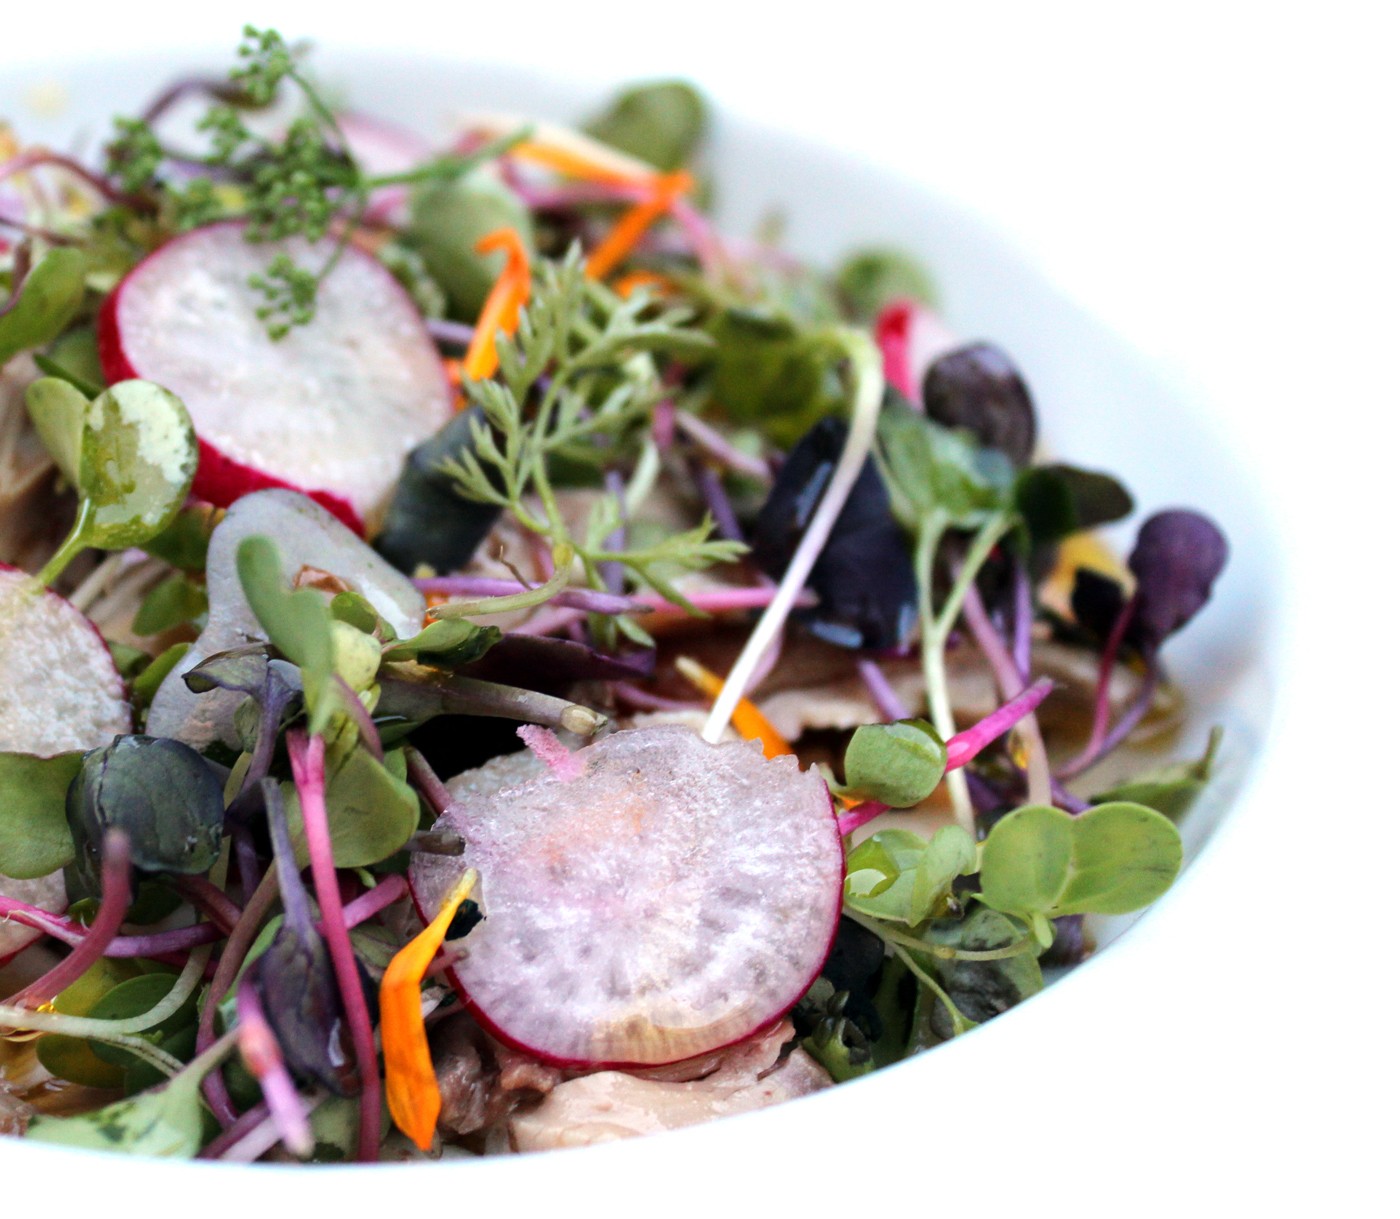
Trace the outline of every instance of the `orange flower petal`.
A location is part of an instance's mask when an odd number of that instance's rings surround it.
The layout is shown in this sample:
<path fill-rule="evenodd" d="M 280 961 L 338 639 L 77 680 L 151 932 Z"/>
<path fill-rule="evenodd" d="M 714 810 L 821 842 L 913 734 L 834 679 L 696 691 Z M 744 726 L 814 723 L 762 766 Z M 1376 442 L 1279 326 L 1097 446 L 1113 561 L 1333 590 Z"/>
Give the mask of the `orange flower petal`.
<path fill-rule="evenodd" d="M 744 740 L 760 740 L 766 759 L 795 753 L 792 746 L 776 729 L 750 700 L 741 697 L 731 718 L 731 723 Z M 724 684 L 720 677 L 688 657 L 680 657 L 675 662 L 677 670 L 693 685 L 712 700 L 717 697 Z"/>
<path fill-rule="evenodd" d="M 480 380 L 490 377 L 497 368 L 496 335 L 498 331 L 513 335 L 518 327 L 520 310 L 528 300 L 530 288 L 529 255 L 518 232 L 508 227 L 489 232 L 477 242 L 475 248 L 479 253 L 506 252 L 506 262 L 483 307 L 462 365 L 463 379 Z"/>
<path fill-rule="evenodd" d="M 670 210 L 678 197 L 693 188 L 693 179 L 686 171 L 677 171 L 672 173 L 659 174 L 653 179 L 651 196 L 629 209 L 618 221 L 613 229 L 590 254 L 586 263 L 587 274 L 594 279 L 601 279 L 622 262 L 653 223 Z"/>
<path fill-rule="evenodd" d="M 399 1129 L 424 1151 L 430 1150 L 442 1102 L 431 1060 L 421 1006 L 421 984 L 427 970 L 443 942 L 449 926 L 460 905 L 471 895 L 478 874 L 470 868 L 429 925 L 394 956 L 385 972 L 380 989 L 380 1027 L 385 1066 L 386 1097 L 391 1116 Z"/>

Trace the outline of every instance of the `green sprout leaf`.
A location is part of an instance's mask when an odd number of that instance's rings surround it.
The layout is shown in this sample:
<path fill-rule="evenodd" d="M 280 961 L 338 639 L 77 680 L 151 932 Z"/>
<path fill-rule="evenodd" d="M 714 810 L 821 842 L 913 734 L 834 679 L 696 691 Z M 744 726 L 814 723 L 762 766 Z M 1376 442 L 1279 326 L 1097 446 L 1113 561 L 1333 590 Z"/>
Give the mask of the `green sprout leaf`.
<path fill-rule="evenodd" d="M 87 259 L 81 251 L 68 247 L 56 247 L 47 251 L 34 265 L 21 284 L 17 293 L 0 315 L 0 367 L 19 352 L 45 345 L 62 333 L 74 318 L 83 300 Z"/>
<path fill-rule="evenodd" d="M 71 862 L 75 851 L 64 808 L 67 788 L 81 765 L 82 753 L 72 752 L 45 759 L 22 753 L 0 753 L 0 806 L 5 811 L 0 818 L 0 873 L 19 879 L 42 877 Z"/>
<path fill-rule="evenodd" d="M 1182 862 L 1182 843 L 1175 827 L 1164 815 L 1139 804 L 1117 802 L 1098 805 L 1077 817 L 1050 806 L 1024 806 L 999 820 L 983 845 L 981 868 L 981 900 L 1006 913 L 1041 916 L 1046 919 L 1074 913 L 1122 914 L 1143 908 L 1166 892 L 1178 873 Z"/>
<path fill-rule="evenodd" d="M 660 81 L 631 87 L 618 95 L 606 111 L 588 124 L 586 130 L 597 139 L 662 170 L 678 170 L 690 160 L 702 138 L 708 121 L 704 99 L 692 85 L 682 81 Z"/>
<path fill-rule="evenodd" d="M 313 589 L 290 590 L 283 576 L 279 551 L 275 543 L 262 535 L 245 538 L 238 547 L 237 568 L 244 595 L 271 643 L 300 669 L 313 734 L 324 730 L 337 704 L 330 692 L 331 679 L 335 671 L 336 652 L 332 618 L 325 598 Z"/>
<path fill-rule="evenodd" d="M 396 643 L 384 653 L 384 661 L 418 660 L 422 663 L 443 668 L 456 668 L 473 662 L 485 654 L 502 636 L 498 628 L 481 626 L 463 619 L 441 619 L 430 624 L 415 636 Z"/>
<path fill-rule="evenodd" d="M 880 418 L 878 455 L 885 472 L 895 516 L 908 528 L 916 531 L 922 522 L 937 515 L 956 528 L 973 528 L 1009 505 L 1014 469 L 1009 460 L 997 450 L 979 447 L 964 433 L 947 429 L 907 408 L 885 409 Z"/>
<path fill-rule="evenodd" d="M 203 587 L 178 572 L 156 585 L 143 601 L 133 622 L 132 631 L 139 636 L 155 635 L 200 617 L 208 611 L 208 601 Z"/>
<path fill-rule="evenodd" d="M 90 402 L 89 398 L 66 380 L 51 376 L 38 379 L 26 388 L 25 397 L 28 413 L 38 435 L 66 481 L 72 486 L 77 486 L 84 422 Z"/>
<path fill-rule="evenodd" d="M 36 1054 L 41 1065 L 57 1078 L 92 1087 L 119 1088 L 123 1081 L 123 1071 L 94 1053 L 95 1042 L 88 1039 L 50 1033 L 37 1041 Z M 140 968 L 134 961 L 104 958 L 99 960 L 53 999 L 53 1010 L 61 1015 L 89 1017 L 104 997 L 119 985 L 139 975 Z"/>
<path fill-rule="evenodd" d="M 1147 806 L 1174 820 L 1184 815 L 1203 791 L 1213 774 L 1223 731 L 1218 725 L 1211 730 L 1205 753 L 1196 761 L 1178 762 L 1142 773 L 1125 782 L 1094 797 L 1095 804 L 1127 801 Z"/>
<path fill-rule="evenodd" d="M 926 721 L 912 719 L 886 724 L 861 725 L 854 733 L 845 753 L 846 794 L 875 800 L 894 808 L 912 807 L 928 797 L 938 785 L 946 769 L 947 751 L 944 742 Z"/>
<path fill-rule="evenodd" d="M 935 291 L 927 271 L 915 258 L 900 250 L 879 248 L 862 250 L 852 253 L 839 267 L 835 276 L 835 285 L 852 317 L 859 322 L 872 322 L 884 306 L 899 298 L 910 298 L 932 306 L 935 300 Z"/>
<path fill-rule="evenodd" d="M 403 847 L 419 825 L 420 807 L 416 792 L 406 781 L 406 759 L 401 749 L 388 752 L 382 765 L 362 747 L 349 752 L 340 767 L 330 777 L 325 795 L 334 861 L 339 868 L 367 867 L 388 858 Z M 294 788 L 287 784 L 283 789 L 289 828 L 299 866 L 306 866 L 308 856 L 300 808 Z"/>
<path fill-rule="evenodd" d="M 957 826 L 942 827 L 929 841 L 908 830 L 880 830 L 853 848 L 848 856 L 845 898 L 847 907 L 870 917 L 915 926 L 944 911 L 948 904 L 953 883 L 959 876 L 971 874 L 977 866 L 976 848 L 971 836 Z"/>

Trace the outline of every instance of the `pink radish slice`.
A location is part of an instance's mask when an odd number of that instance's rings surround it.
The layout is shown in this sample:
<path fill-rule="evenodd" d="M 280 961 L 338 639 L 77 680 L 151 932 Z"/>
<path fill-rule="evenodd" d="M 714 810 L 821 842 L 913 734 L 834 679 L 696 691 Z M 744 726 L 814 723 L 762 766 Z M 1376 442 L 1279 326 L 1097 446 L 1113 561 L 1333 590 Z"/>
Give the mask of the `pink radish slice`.
<path fill-rule="evenodd" d="M 328 244 L 249 244 L 237 223 L 220 223 L 177 237 L 140 262 L 105 301 L 98 324 L 99 351 L 108 381 L 145 377 L 178 394 L 188 408 L 200 441 L 201 458 L 192 493 L 221 506 L 252 490 L 280 487 L 303 491 L 360 531 L 383 506 L 399 477 L 406 453 L 445 423 L 453 411 L 453 396 L 434 345 L 416 308 L 389 271 L 369 254 L 350 246 L 318 292 L 316 319 L 274 343 L 256 313 L 262 300 L 247 284 L 277 253 L 289 253 L 301 266 L 316 267 L 327 258 Z"/>
<path fill-rule="evenodd" d="M 566 1066 L 639 1067 L 682 1061 L 734 1043 L 777 1020 L 802 996 L 826 960 L 839 918 L 844 861 L 827 786 L 815 769 L 803 773 L 791 756 L 766 761 L 757 743 L 708 745 L 688 729 L 672 725 L 619 732 L 576 752 L 583 773 L 569 780 L 549 772 L 521 781 L 519 767 L 499 761 L 449 783 L 457 802 L 437 823 L 462 835 L 468 846 L 461 858 L 416 855 L 410 873 L 415 900 L 425 917 L 434 914 L 466 867 L 478 868 L 483 919 L 462 943 L 466 953 L 450 974 L 477 1017 L 499 1038 L 546 1061 Z"/>
<path fill-rule="evenodd" d="M 117 734 L 131 732 L 131 715 L 125 689 L 105 642 L 91 622 L 64 598 L 40 586 L 22 571 L 0 564 L 0 751 L 26 753 L 44 757 L 105 746 Z M 62 872 L 26 881 L 0 875 L 0 894 L 57 913 L 68 907 Z M 0 921 L 0 964 L 38 938 L 40 933 L 17 923 Z"/>

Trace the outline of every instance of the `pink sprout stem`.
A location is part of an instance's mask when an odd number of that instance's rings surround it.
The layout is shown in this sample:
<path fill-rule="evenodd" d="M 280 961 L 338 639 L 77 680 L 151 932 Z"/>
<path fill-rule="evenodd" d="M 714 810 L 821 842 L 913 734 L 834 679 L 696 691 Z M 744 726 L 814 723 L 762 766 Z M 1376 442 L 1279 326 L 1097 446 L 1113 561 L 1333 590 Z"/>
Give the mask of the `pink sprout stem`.
<path fill-rule="evenodd" d="M 405 750 L 409 778 L 422 795 L 436 815 L 441 816 L 454 804 L 452 796 L 431 766 L 419 751 L 409 745 Z"/>
<path fill-rule="evenodd" d="M 771 482 L 772 474 L 766 462 L 739 449 L 717 430 L 688 411 L 677 409 L 674 416 L 676 429 L 686 436 L 707 456 L 736 473 L 743 474 L 766 483 Z"/>
<path fill-rule="evenodd" d="M 243 910 L 221 890 L 206 878 L 198 876 L 170 877 L 171 886 L 212 921 L 225 934 L 229 934 L 242 916 Z"/>
<path fill-rule="evenodd" d="M 261 1088 L 270 1116 L 276 1124 L 283 1144 L 296 1155 L 305 1159 L 315 1147 L 305 1108 L 283 1059 L 281 1049 L 267 1020 L 250 977 L 245 975 L 238 988 L 236 1002 L 238 1021 L 238 1045 L 244 1063 Z"/>
<path fill-rule="evenodd" d="M 6 1001 L 8 1006 L 25 1006 L 48 1002 L 74 982 L 103 955 L 108 946 L 115 938 L 131 902 L 130 867 L 130 845 L 126 834 L 119 830 L 109 830 L 102 841 L 101 902 L 97 916 L 85 936 L 61 962 Z"/>
<path fill-rule="evenodd" d="M 300 800 L 315 890 L 322 914 L 324 934 L 329 949 L 354 1046 L 361 1083 L 358 1160 L 372 1163 L 379 1157 L 381 1089 L 373 1031 L 345 918 L 338 885 L 325 804 L 324 740 L 318 736 L 309 739 L 299 730 L 288 733 L 287 738 L 295 782 Z"/>
<path fill-rule="evenodd" d="M 181 952 L 223 938 L 223 933 L 211 923 L 201 923 L 197 925 L 137 936 L 117 936 L 110 941 L 103 955 L 109 958 L 155 957 L 164 954 Z M 10 919 L 39 931 L 70 946 L 77 946 L 89 937 L 90 929 L 74 921 L 14 899 L 0 897 L 0 921 Z"/>
<path fill-rule="evenodd" d="M 402 875 L 395 874 L 386 878 L 372 888 L 344 906 L 344 918 L 347 928 L 352 928 L 372 918 L 407 894 L 409 885 Z"/>
<path fill-rule="evenodd" d="M 261 1154 L 276 1144 L 275 1127 L 272 1123 L 266 1102 L 260 1101 L 229 1124 L 224 1131 L 208 1143 L 195 1157 L 201 1160 L 224 1159 L 227 1152 L 243 1143 L 253 1132 L 259 1130 L 266 1124 L 274 1131 L 274 1135 L 257 1154 Z"/>
<path fill-rule="evenodd" d="M 1094 699 L 1094 714 L 1089 738 L 1081 752 L 1059 770 L 1058 775 L 1061 779 L 1072 777 L 1087 769 L 1102 755 L 1111 713 L 1110 696 L 1112 677 L 1122 645 L 1138 607 L 1138 600 L 1135 594 L 1125 602 L 1109 633 L 1100 660 Z"/>
<path fill-rule="evenodd" d="M 910 718 L 911 713 L 895 691 L 884 672 L 876 661 L 867 657 L 857 660 L 857 669 L 874 703 L 887 723 Z"/>
<path fill-rule="evenodd" d="M 16 156 L 0 164 L 0 180 L 36 169 L 48 167 L 65 171 L 75 176 L 112 203 L 142 210 L 143 206 L 140 201 L 122 192 L 109 182 L 70 157 L 41 149 L 33 149 Z"/>

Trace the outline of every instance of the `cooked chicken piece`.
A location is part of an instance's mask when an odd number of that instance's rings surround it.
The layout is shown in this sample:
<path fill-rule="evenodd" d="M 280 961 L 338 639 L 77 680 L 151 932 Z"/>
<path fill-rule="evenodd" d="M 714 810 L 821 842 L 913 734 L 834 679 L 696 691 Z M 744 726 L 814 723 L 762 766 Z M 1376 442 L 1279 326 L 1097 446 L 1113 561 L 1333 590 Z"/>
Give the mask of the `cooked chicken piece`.
<path fill-rule="evenodd" d="M 681 1083 L 646 1078 L 620 1071 L 600 1071 L 561 1083 L 534 1109 L 519 1111 L 507 1121 L 511 1146 L 518 1151 L 532 1151 L 588 1145 L 674 1129 L 710 1119 L 753 1110 L 819 1090 L 832 1082 L 819 1065 L 799 1047 L 780 1060 L 781 1047 L 794 1036 L 792 1025 L 785 1020 L 768 1032 L 748 1039 L 726 1052 L 718 1068 L 704 1078 Z"/>

